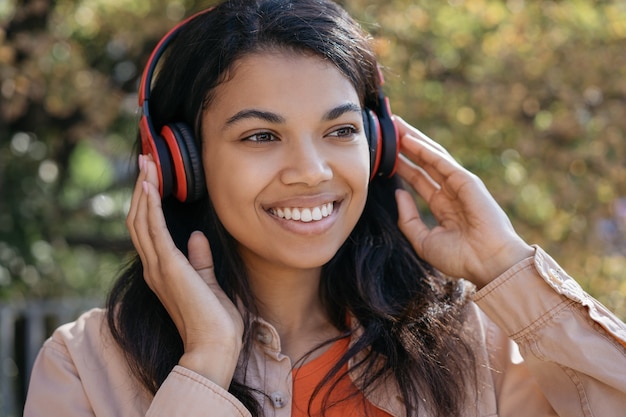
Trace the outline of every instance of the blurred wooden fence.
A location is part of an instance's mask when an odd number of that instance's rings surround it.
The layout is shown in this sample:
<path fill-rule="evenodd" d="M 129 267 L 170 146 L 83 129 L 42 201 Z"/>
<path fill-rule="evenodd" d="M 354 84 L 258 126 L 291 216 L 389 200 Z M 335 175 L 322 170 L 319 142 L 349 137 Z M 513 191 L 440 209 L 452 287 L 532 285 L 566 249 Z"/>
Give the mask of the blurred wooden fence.
<path fill-rule="evenodd" d="M 23 408 L 33 363 L 42 344 L 55 328 L 62 324 L 73 320 L 82 312 L 92 307 L 101 305 L 101 300 L 85 299 L 71 299 L 69 300 L 48 300 L 0 303 L 0 417 L 13 417 L 22 416 Z"/>

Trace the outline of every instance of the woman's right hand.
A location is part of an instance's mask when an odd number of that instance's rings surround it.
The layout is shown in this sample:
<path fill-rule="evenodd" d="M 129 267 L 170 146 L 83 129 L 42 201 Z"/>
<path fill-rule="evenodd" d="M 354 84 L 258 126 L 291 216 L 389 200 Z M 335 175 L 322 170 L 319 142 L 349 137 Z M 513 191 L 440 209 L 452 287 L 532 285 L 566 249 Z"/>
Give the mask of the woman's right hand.
<path fill-rule="evenodd" d="M 133 243 L 142 261 L 145 281 L 164 306 L 175 324 L 184 344 L 184 353 L 178 364 L 204 376 L 226 389 L 230 386 L 241 348 L 244 325 L 240 312 L 219 286 L 215 276 L 211 252 L 208 240 L 201 231 L 192 233 L 188 243 L 189 259 L 176 247 L 167 228 L 161 205 L 156 167 L 150 156 L 141 155 L 139 159 L 140 171 L 134 190 L 126 223 Z"/>

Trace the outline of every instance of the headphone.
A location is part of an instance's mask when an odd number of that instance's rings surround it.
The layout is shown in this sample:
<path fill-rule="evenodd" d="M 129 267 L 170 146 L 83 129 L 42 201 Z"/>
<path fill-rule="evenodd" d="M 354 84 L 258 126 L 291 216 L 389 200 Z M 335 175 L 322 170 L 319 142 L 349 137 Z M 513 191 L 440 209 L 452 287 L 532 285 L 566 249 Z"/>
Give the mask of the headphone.
<path fill-rule="evenodd" d="M 152 122 L 149 103 L 151 84 L 157 63 L 171 41 L 186 24 L 199 15 L 210 12 L 213 8 L 209 8 L 187 18 L 171 29 L 158 43 L 152 52 L 145 67 L 139 87 L 138 100 L 142 112 L 139 125 L 142 153 L 151 155 L 156 165 L 159 182 L 159 190 L 162 198 L 173 195 L 180 201 L 185 203 L 199 200 L 206 192 L 201 156 L 196 146 L 193 130 L 187 124 L 179 122 L 167 124 L 158 133 Z M 393 121 L 389 101 L 382 92 L 383 77 L 379 68 L 380 85 L 378 93 L 379 102 L 378 109 L 363 109 L 364 132 L 367 138 L 370 152 L 371 181 L 378 176 L 389 178 L 395 174 L 399 151 L 399 134 Z"/>

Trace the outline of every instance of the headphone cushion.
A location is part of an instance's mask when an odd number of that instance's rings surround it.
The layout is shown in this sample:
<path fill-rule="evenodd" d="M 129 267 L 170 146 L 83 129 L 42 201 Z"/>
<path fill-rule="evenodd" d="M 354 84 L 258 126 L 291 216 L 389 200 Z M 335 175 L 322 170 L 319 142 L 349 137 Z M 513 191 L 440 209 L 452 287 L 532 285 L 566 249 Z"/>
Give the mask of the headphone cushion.
<path fill-rule="evenodd" d="M 374 111 L 366 108 L 362 110 L 364 130 L 368 143 L 370 154 L 370 181 L 374 178 L 378 172 L 380 166 L 382 151 L 382 134 L 377 116 Z"/>

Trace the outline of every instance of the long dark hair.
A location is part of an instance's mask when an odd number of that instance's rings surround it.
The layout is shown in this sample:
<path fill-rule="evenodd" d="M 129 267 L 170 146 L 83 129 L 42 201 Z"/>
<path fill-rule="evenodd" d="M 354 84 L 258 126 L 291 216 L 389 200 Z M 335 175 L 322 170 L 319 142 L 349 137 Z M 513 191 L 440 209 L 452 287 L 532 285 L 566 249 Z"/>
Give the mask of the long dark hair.
<path fill-rule="evenodd" d="M 397 209 L 393 192 L 401 185 L 399 178 L 389 179 L 377 178 L 371 182 L 364 212 L 346 242 L 322 270 L 320 297 L 333 324 L 347 336 L 355 337 L 356 341 L 318 387 L 326 384 L 332 387 L 338 379 L 348 377 L 341 368 L 354 358 L 353 370 L 360 376 L 355 384 L 367 393 L 393 376 L 404 399 L 407 415 L 415 417 L 422 408 L 438 416 L 460 415 L 474 365 L 470 345 L 461 337 L 468 292 L 462 282 L 444 277 L 418 257 L 397 226 Z M 199 139 L 201 114 L 211 100 L 213 88 L 228 78 L 234 63 L 247 54 L 275 50 L 317 55 L 332 62 L 353 84 L 365 107 L 377 107 L 378 67 L 367 37 L 343 9 L 328 0 L 231 0 L 187 23 L 169 46 L 151 92 L 151 114 L 157 129 L 166 123 L 183 122 L 193 126 Z M 155 393 L 183 354 L 183 345 L 176 328 L 163 306 L 144 281 L 141 262 L 137 256 L 119 277 L 108 298 L 108 323 L 115 339 L 125 353 L 132 372 L 150 392 Z M 163 200 L 164 214 L 175 244 L 185 254 L 190 233 L 201 229 L 210 239 L 218 282 L 231 299 L 239 299 L 246 308 L 243 357 L 251 350 L 251 319 L 257 312 L 244 267 L 232 236 L 224 229 L 211 204 L 209 195 L 200 201 L 186 205 L 172 198 Z M 254 389 L 246 386 L 245 381 L 233 380 L 229 389 L 256 417 L 263 414 Z M 358 334 L 345 320 L 351 316 L 360 324 Z M 323 405 L 330 407 L 332 402 L 325 395 Z"/>

